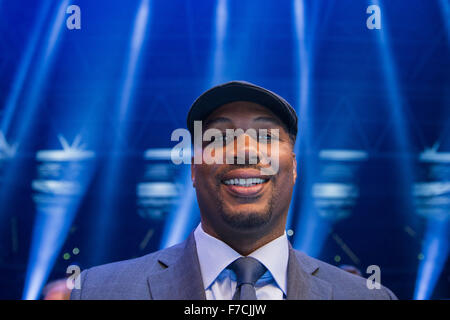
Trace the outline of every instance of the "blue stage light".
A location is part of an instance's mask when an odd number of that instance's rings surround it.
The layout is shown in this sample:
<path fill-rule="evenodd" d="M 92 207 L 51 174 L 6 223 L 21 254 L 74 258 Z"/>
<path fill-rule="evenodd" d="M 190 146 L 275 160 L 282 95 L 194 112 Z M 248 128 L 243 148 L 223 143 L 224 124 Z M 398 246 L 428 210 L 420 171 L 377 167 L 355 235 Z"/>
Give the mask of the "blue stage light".
<path fill-rule="evenodd" d="M 183 193 L 183 197 L 179 205 L 174 207 L 173 211 L 169 215 L 165 225 L 160 245 L 161 250 L 162 249 L 185 240 L 187 236 L 192 229 L 200 221 L 200 215 L 196 199 L 195 190 L 192 185 L 190 168 L 186 168 L 184 175 L 184 184 L 186 189 Z M 228 0 L 218 0 L 215 9 L 215 31 L 214 44 L 212 50 L 211 61 L 210 65 L 212 69 L 209 77 L 210 81 L 207 86 L 213 85 L 224 81 L 226 56 L 224 44 L 227 30 L 228 20 Z"/>
<path fill-rule="evenodd" d="M 37 15 L 36 14 L 37 20 L 34 28 L 32 29 L 30 39 L 24 51 L 23 57 L 21 60 L 10 90 L 4 108 L 0 129 L 6 136 L 9 130 L 9 129 L 19 96 L 22 91 L 26 78 L 31 68 L 32 59 L 37 49 L 39 37 L 41 36 L 50 7 L 51 1 L 47 0 L 43 2 Z"/>
<path fill-rule="evenodd" d="M 153 148 L 145 151 L 144 156 L 146 163 L 142 180 L 138 183 L 136 188 L 138 211 L 139 215 L 144 218 L 153 222 L 168 219 L 167 215 L 171 212 L 172 208 L 178 204 L 184 196 L 183 190 L 185 186 L 178 182 L 180 174 L 178 171 L 183 169 L 173 163 L 171 159 L 172 151 L 170 148 Z"/>
<path fill-rule="evenodd" d="M 40 46 L 36 49 L 38 57 L 34 64 L 36 67 L 31 77 L 29 89 L 23 93 L 25 97 L 24 107 L 21 111 L 20 118 L 20 123 L 12 125 L 11 121 L 17 99 L 26 76 L 30 73 L 29 66 L 33 55 L 34 41 L 37 41 L 39 35 L 32 36 L 30 45 L 25 55 L 15 82 L 14 87 L 16 91 L 11 93 L 8 101 L 9 105 L 6 111 L 6 119 L 2 124 L 8 129 L 15 128 L 9 132 L 4 132 L 5 135 L 10 135 L 15 142 L 22 146 L 26 144 L 25 137 L 31 126 L 32 120 L 39 105 L 41 98 L 41 94 L 45 85 L 45 80 L 51 67 L 53 61 L 53 57 L 57 50 L 57 46 L 59 42 L 61 33 L 64 28 L 64 23 L 65 11 L 69 1 L 65 0 L 58 5 L 52 18 L 49 30 Z M 19 157 L 12 161 L 5 173 L 4 180 L 7 184 L 12 184 L 17 174 L 21 167 L 22 159 Z M 10 188 L 3 188 L 0 192 L 0 205 L 7 203 L 9 196 Z M 43 13 L 46 11 L 45 4 Z"/>
<path fill-rule="evenodd" d="M 196 200 L 195 190 L 192 185 L 190 171 L 189 167 L 186 166 L 184 174 L 182 174 L 186 180 L 183 185 L 185 189 L 180 193 L 183 195 L 180 200 L 179 204 L 173 209 L 167 218 L 163 231 L 163 233 L 160 244 L 160 248 L 163 249 L 181 242 L 185 240 L 197 223 L 198 225 L 200 215 Z"/>
<path fill-rule="evenodd" d="M 450 44 L 450 4 L 448 0 L 440 0 L 439 2 L 440 4 L 443 20 L 445 24 L 446 28 L 447 38 L 448 43 Z"/>
<path fill-rule="evenodd" d="M 449 255 L 450 233 L 450 218 L 448 214 L 446 218 L 440 219 L 432 218 L 428 219 L 426 232 L 424 237 L 422 250 L 423 258 L 420 262 L 415 286 L 414 295 L 414 300 L 427 300 L 432 298 L 433 291 Z"/>
<path fill-rule="evenodd" d="M 38 178 L 32 182 L 32 187 L 35 193 L 33 197 L 37 208 L 35 221 L 23 295 L 23 299 L 38 299 L 41 291 L 52 269 L 58 254 L 65 240 L 82 198 L 90 181 L 92 173 L 92 161 L 95 157 L 95 152 L 84 149 L 79 136 L 75 139 L 73 144 L 69 145 L 63 136 L 58 136 L 64 149 L 60 150 L 42 150 L 37 153 L 36 159 L 40 164 L 38 168 Z"/>
<path fill-rule="evenodd" d="M 215 17 L 215 39 L 214 56 L 212 61 L 213 65 L 212 84 L 217 84 L 223 82 L 223 77 L 225 73 L 224 67 L 225 65 L 225 40 L 227 25 L 228 17 L 227 0 L 218 0 L 216 8 Z"/>
<path fill-rule="evenodd" d="M 450 235 L 450 152 L 438 152 L 439 143 L 435 143 L 433 147 L 425 150 L 419 155 L 418 172 L 422 174 L 419 175 L 413 189 L 414 202 L 417 214 L 426 224 L 426 228 L 422 245 L 422 258 L 419 263 L 414 294 L 414 299 L 421 300 L 430 299 L 437 281 L 442 271 L 449 253 Z"/>
<path fill-rule="evenodd" d="M 110 158 L 105 169 L 105 177 L 103 183 L 104 187 L 99 202 L 100 206 L 98 216 L 96 217 L 95 230 L 93 236 L 96 247 L 92 255 L 93 263 L 98 264 L 104 263 L 109 255 L 109 247 L 107 244 L 107 237 L 108 233 L 117 218 L 113 215 L 116 196 L 119 191 L 117 187 L 117 180 L 121 172 L 123 158 L 123 137 L 127 137 L 129 118 L 132 114 L 134 100 L 133 95 L 139 70 L 139 66 L 143 50 L 143 46 L 149 30 L 149 24 L 151 9 L 149 0 L 141 0 L 137 10 L 128 47 L 128 52 L 124 67 L 123 76 L 119 90 L 118 101 L 114 114 L 113 122 L 116 126 L 112 137 L 113 143 L 110 153 Z"/>
<path fill-rule="evenodd" d="M 390 105 L 388 110 L 391 114 L 395 131 L 394 137 L 398 146 L 397 151 L 406 154 L 412 151 L 409 139 L 410 135 L 405 121 L 406 117 L 406 102 L 401 93 L 402 92 L 398 78 L 397 68 L 392 51 L 390 38 L 388 33 L 389 27 L 383 13 L 381 16 L 381 28 L 374 31 L 377 37 L 377 43 L 382 61 L 381 65 L 383 70 L 386 87 Z M 399 178 L 403 181 L 406 190 L 412 186 L 412 180 L 413 172 L 410 161 L 406 158 L 402 163 L 400 167 L 401 175 Z M 383 7 L 378 0 L 369 1 L 369 5 L 373 4 L 379 6 L 383 11 Z M 412 202 L 410 198 L 405 200 L 405 204 L 410 206 Z"/>

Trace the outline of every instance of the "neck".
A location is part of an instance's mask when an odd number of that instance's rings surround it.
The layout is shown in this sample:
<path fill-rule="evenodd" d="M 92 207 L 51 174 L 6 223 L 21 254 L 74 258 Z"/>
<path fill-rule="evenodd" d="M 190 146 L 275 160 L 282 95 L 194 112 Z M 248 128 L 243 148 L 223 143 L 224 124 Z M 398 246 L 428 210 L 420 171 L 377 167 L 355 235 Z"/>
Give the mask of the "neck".
<path fill-rule="evenodd" d="M 268 232 L 264 232 L 264 230 L 240 231 L 242 230 L 225 230 L 222 232 L 217 232 L 207 224 L 204 224 L 202 220 L 202 228 L 204 232 L 224 242 L 234 250 L 243 256 L 247 256 L 254 251 L 279 237 L 284 234 L 284 229 L 283 225 L 274 229 L 273 228 Z"/>

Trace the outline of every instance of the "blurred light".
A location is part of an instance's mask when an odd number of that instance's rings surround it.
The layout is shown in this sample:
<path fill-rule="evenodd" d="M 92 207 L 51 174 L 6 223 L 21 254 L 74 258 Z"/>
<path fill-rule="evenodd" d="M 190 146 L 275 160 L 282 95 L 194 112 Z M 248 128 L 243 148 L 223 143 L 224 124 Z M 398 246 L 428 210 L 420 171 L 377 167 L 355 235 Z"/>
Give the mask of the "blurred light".
<path fill-rule="evenodd" d="M 176 187 L 175 184 L 166 182 L 150 182 L 146 183 L 141 183 L 138 187 L 138 192 L 137 192 L 139 197 L 149 196 L 156 197 L 174 197 L 178 196 L 178 192 Z"/>
<path fill-rule="evenodd" d="M 449 254 L 450 234 L 450 153 L 446 152 L 438 152 L 439 143 L 435 143 L 433 147 L 424 151 L 419 155 L 418 168 L 417 172 L 420 174 L 413 186 L 414 203 L 416 208 L 416 212 L 420 217 L 425 219 L 427 226 L 422 243 L 422 251 L 418 256 L 419 264 L 414 295 L 414 299 L 421 300 L 430 299 L 437 281 L 441 273 Z"/>
<path fill-rule="evenodd" d="M 308 120 L 307 122 L 310 105 L 310 68 L 313 63 L 312 54 L 311 41 L 307 41 L 307 35 L 305 29 L 305 19 L 304 4 L 303 0 L 293 0 L 293 15 L 292 17 L 295 31 L 296 45 L 295 66 L 297 73 L 297 83 L 298 91 L 297 104 L 297 113 L 299 117 L 299 127 L 298 138 L 293 149 L 299 162 L 300 158 L 301 145 L 303 142 L 304 149 L 309 150 L 310 142 L 309 136 L 311 128 Z M 298 228 L 300 221 L 292 222 L 295 214 L 294 210 L 301 211 L 309 210 L 310 203 L 298 203 L 299 194 L 301 191 L 299 185 L 301 184 L 298 182 L 294 185 L 293 194 L 293 199 L 289 209 L 286 225 L 287 228 Z M 304 172 L 305 185 L 309 185 L 310 177 L 309 169 Z M 294 246 L 299 241 L 294 238 Z M 310 164 L 306 162 L 305 167 L 309 168 Z"/>
<path fill-rule="evenodd" d="M 32 241 L 23 294 L 23 299 L 37 299 L 55 261 L 57 255 L 66 236 L 77 207 L 78 201 L 71 199 L 66 199 L 59 204 L 52 194 L 46 196 L 38 195 L 35 199 L 38 203 L 36 217 L 33 232 Z M 60 39 L 60 35 L 64 27 L 65 10 L 69 4 L 69 0 L 65 0 L 60 2 L 52 19 L 49 30 L 45 38 L 39 58 L 35 63 L 36 70 L 31 81 L 31 85 L 25 99 L 25 107 L 21 115 L 20 125 L 16 126 L 15 138 L 21 143 L 31 125 L 36 109 L 39 104 L 47 75 L 54 60 L 53 57 Z M 20 161 L 15 161 L 9 169 L 5 179 L 8 183 L 14 179 L 21 168 Z M 0 200 L 0 204 L 8 197 L 4 187 Z M 24 73 L 28 72 L 28 62 L 24 62 L 23 67 Z M 21 85 L 17 84 L 17 90 L 19 90 Z M 26 74 L 18 76 L 21 83 L 20 78 Z"/>
<path fill-rule="evenodd" d="M 420 260 L 414 293 L 414 300 L 427 300 L 431 298 L 433 291 L 446 262 L 449 253 L 450 235 L 450 219 L 448 218 L 444 220 L 432 219 L 428 219 L 427 224 L 427 228 L 423 242 L 422 257 Z"/>
<path fill-rule="evenodd" d="M 348 184 L 336 183 L 315 183 L 313 186 L 313 197 L 318 198 L 327 198 L 342 199 L 358 197 L 359 196 L 359 192 L 356 186 Z"/>
<path fill-rule="evenodd" d="M 427 149 L 422 152 L 419 157 L 420 162 L 425 162 L 432 163 L 430 162 L 437 163 L 449 163 L 450 165 L 450 152 L 439 152 L 437 151 L 439 147 L 440 143 L 435 143 L 432 148 Z"/>
<path fill-rule="evenodd" d="M 389 27 L 383 13 L 383 7 L 378 0 L 369 0 L 369 5 L 375 4 L 380 7 L 382 23 L 382 28 L 373 31 L 377 37 L 377 41 L 378 47 L 382 61 L 381 65 L 384 73 L 385 85 L 388 94 L 390 105 L 388 108 L 393 119 L 395 132 L 394 139 L 396 140 L 398 152 L 407 154 L 412 151 L 408 137 L 411 135 L 407 132 L 408 127 L 405 122 L 406 117 L 405 106 L 406 102 L 401 93 L 402 89 L 399 82 L 397 73 L 397 68 L 390 44 L 389 33 L 388 34 Z M 410 162 L 407 158 L 403 158 L 400 166 L 401 178 L 406 188 L 410 188 L 412 184 L 413 171 Z M 406 212 L 412 211 L 409 207 L 412 202 L 410 197 L 405 200 Z"/>
<path fill-rule="evenodd" d="M 79 144 L 81 140 L 80 136 L 75 137 L 73 144 L 69 147 L 63 137 L 59 137 L 64 150 L 44 150 L 37 153 L 36 158 L 39 163 L 37 177 L 32 183 L 32 187 L 35 193 L 33 197 L 37 209 L 26 276 L 23 299 L 37 299 L 44 284 L 55 262 L 57 256 L 65 240 L 79 206 L 80 200 L 84 195 L 92 174 L 92 166 L 90 162 L 96 155 L 92 152 L 84 150 L 85 145 Z M 65 260 L 70 259 L 70 254 L 67 253 L 63 256 Z"/>
<path fill-rule="evenodd" d="M 153 148 L 145 151 L 144 155 L 144 159 L 149 160 L 171 160 L 171 153 L 172 149 L 170 148 Z"/>
<path fill-rule="evenodd" d="M 149 0 L 142 0 L 138 9 L 133 30 L 130 46 L 129 56 L 127 62 L 126 73 L 122 87 L 120 98 L 119 115 L 118 113 L 119 124 L 126 120 L 128 109 L 132 104 L 132 96 L 138 63 L 143 43 L 146 35 L 150 9 L 149 4 Z"/>
<path fill-rule="evenodd" d="M 173 208 L 166 221 L 160 244 L 161 249 L 174 245 L 183 241 L 200 220 L 200 214 L 196 200 L 196 196 L 195 191 L 192 185 L 190 168 L 188 166 L 184 171 L 184 183 L 182 183 L 185 187 L 181 194 L 183 194 L 182 198 L 178 205 Z M 208 86 L 215 85 L 224 81 L 226 73 L 225 63 L 226 61 L 224 44 L 228 25 L 228 0 L 217 0 L 215 10 L 215 38 L 213 44 L 210 64 L 211 68 Z"/>
<path fill-rule="evenodd" d="M 368 159 L 368 154 L 366 151 L 356 150 L 346 150 L 340 149 L 342 150 L 321 150 L 319 154 L 320 158 L 325 160 L 346 161 L 357 161 L 364 160 Z"/>
<path fill-rule="evenodd" d="M 4 134 L 1 130 L 0 133 L 0 160 L 5 160 L 12 159 L 15 155 L 18 147 L 17 143 L 11 145 L 8 143 Z"/>
<path fill-rule="evenodd" d="M 359 197 L 358 174 L 361 164 L 369 159 L 366 151 L 358 150 L 337 149 L 335 150 L 323 150 L 319 152 L 319 162 L 315 163 L 313 168 L 317 173 L 314 179 L 310 178 L 310 194 L 307 194 L 305 202 L 309 204 L 302 210 L 301 215 L 296 228 L 295 247 L 303 251 L 312 256 L 318 256 L 333 224 L 340 220 L 347 218 L 352 212 Z"/>
<path fill-rule="evenodd" d="M 128 134 L 128 128 L 129 120 L 134 102 L 133 96 L 135 85 L 139 70 L 139 64 L 144 42 L 148 31 L 150 12 L 150 4 L 149 0 L 141 0 L 135 17 L 125 63 L 118 96 L 119 101 L 114 112 L 115 135 L 112 136 L 113 144 L 110 153 L 110 158 L 105 169 L 105 174 L 103 184 L 104 187 L 99 200 L 100 206 L 93 235 L 96 246 L 91 256 L 93 260 L 92 264 L 99 264 L 104 263 L 109 254 L 109 246 L 107 243 L 107 239 L 109 231 L 117 219 L 113 214 L 115 211 L 115 201 L 117 192 L 119 192 L 117 180 L 118 180 L 123 166 L 122 147 L 123 141 Z"/>
<path fill-rule="evenodd" d="M 142 179 L 137 185 L 136 191 L 137 195 L 138 214 L 142 217 L 153 222 L 167 218 L 168 213 L 179 203 L 179 199 L 182 195 L 183 186 L 179 182 L 180 171 L 182 167 L 175 165 L 171 160 L 171 148 L 153 148 L 145 151 L 144 154 L 145 163 L 144 172 Z"/>
<path fill-rule="evenodd" d="M 177 207 L 172 210 L 166 220 L 160 244 L 160 249 L 166 248 L 179 243 L 186 239 L 188 235 L 192 230 L 196 223 L 198 223 L 199 215 L 198 207 L 196 205 L 196 196 L 194 188 L 193 188 L 190 174 L 188 174 L 189 168 L 186 168 L 184 175 L 187 179 L 183 185 L 185 188 L 182 193 L 183 195 Z"/>
<path fill-rule="evenodd" d="M 25 139 L 26 134 L 31 126 L 34 115 L 41 99 L 41 94 L 45 85 L 45 80 L 48 73 L 53 62 L 53 56 L 56 52 L 58 42 L 60 33 L 64 30 L 64 23 L 65 11 L 69 1 L 65 0 L 59 3 L 53 16 L 50 20 L 49 31 L 45 36 L 39 50 L 35 50 L 40 53 L 34 64 L 36 68 L 30 81 L 31 85 L 24 95 L 24 107 L 21 111 L 20 118 L 20 122 L 12 126 L 11 121 L 17 100 L 24 82 L 26 75 L 30 74 L 29 68 L 30 62 L 26 59 L 31 59 L 33 55 L 35 37 L 41 36 L 40 34 L 32 35 L 31 42 L 24 57 L 25 60 L 19 70 L 18 78 L 13 85 L 16 92 L 12 92 L 11 100 L 2 125 L 7 129 L 12 128 L 15 130 L 10 134 L 18 144 L 23 145 L 27 142 Z M 16 158 L 16 160 L 9 163 L 7 170 L 4 173 L 4 180 L 6 185 L 13 184 L 22 167 L 22 158 Z M 13 188 L 2 188 L 0 191 L 0 206 L 9 203 L 10 193 Z M 44 3 L 43 14 L 47 10 Z M 10 133 L 2 130 L 5 135 Z M 40 17 L 37 24 L 42 22 Z"/>
<path fill-rule="evenodd" d="M 223 77 L 225 73 L 224 67 L 225 63 L 224 45 L 226 33 L 227 23 L 228 17 L 227 0 L 217 0 L 216 10 L 215 15 L 215 40 L 214 57 L 212 61 L 213 65 L 212 83 L 215 84 L 219 83 L 223 81 Z"/>
<path fill-rule="evenodd" d="M 44 23 L 46 20 L 52 1 L 46 0 L 43 3 L 39 11 L 35 16 L 38 19 L 31 31 L 31 35 L 27 45 L 15 76 L 5 104 L 0 127 L 0 132 L 4 132 L 5 136 L 8 132 L 16 106 L 19 97 L 24 85 L 27 76 L 29 72 L 33 56 L 35 53 L 38 45 L 38 41 L 43 31 Z"/>
<path fill-rule="evenodd" d="M 450 4 L 448 0 L 441 0 L 439 1 L 441 8 L 441 10 L 443 18 L 442 20 L 444 21 L 446 27 L 447 35 L 447 40 L 449 44 L 450 42 Z"/>

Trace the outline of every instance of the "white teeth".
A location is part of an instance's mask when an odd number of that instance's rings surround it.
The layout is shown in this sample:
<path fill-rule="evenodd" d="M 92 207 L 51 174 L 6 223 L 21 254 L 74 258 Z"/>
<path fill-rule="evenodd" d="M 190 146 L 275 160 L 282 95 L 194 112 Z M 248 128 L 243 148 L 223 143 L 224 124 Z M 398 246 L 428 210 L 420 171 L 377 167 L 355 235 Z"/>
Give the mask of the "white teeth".
<path fill-rule="evenodd" d="M 235 178 L 233 179 L 229 179 L 224 181 L 224 184 L 229 185 L 235 185 L 244 186 L 246 187 L 254 185 L 263 183 L 266 181 L 265 179 L 255 178 L 239 179 Z"/>

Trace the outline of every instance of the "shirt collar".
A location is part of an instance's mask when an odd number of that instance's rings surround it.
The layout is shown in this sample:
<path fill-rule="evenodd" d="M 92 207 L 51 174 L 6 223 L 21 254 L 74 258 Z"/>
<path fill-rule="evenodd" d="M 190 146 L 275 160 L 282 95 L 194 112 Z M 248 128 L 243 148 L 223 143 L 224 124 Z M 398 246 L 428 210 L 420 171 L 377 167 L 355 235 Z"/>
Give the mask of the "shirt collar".
<path fill-rule="evenodd" d="M 287 271 L 289 255 L 289 247 L 286 233 L 285 231 L 283 235 L 275 239 L 251 253 L 248 255 L 254 258 L 261 262 L 269 271 L 272 275 L 277 284 L 286 296 L 287 294 Z"/>
<path fill-rule="evenodd" d="M 204 287 L 205 290 L 212 284 L 220 273 L 232 262 L 242 256 L 222 241 L 204 232 L 200 222 L 194 232 L 194 235 Z M 289 252 L 288 240 L 285 232 L 284 234 L 249 254 L 252 257 L 258 260 L 267 268 L 282 291 L 286 296 L 287 282 L 287 271 Z"/>

